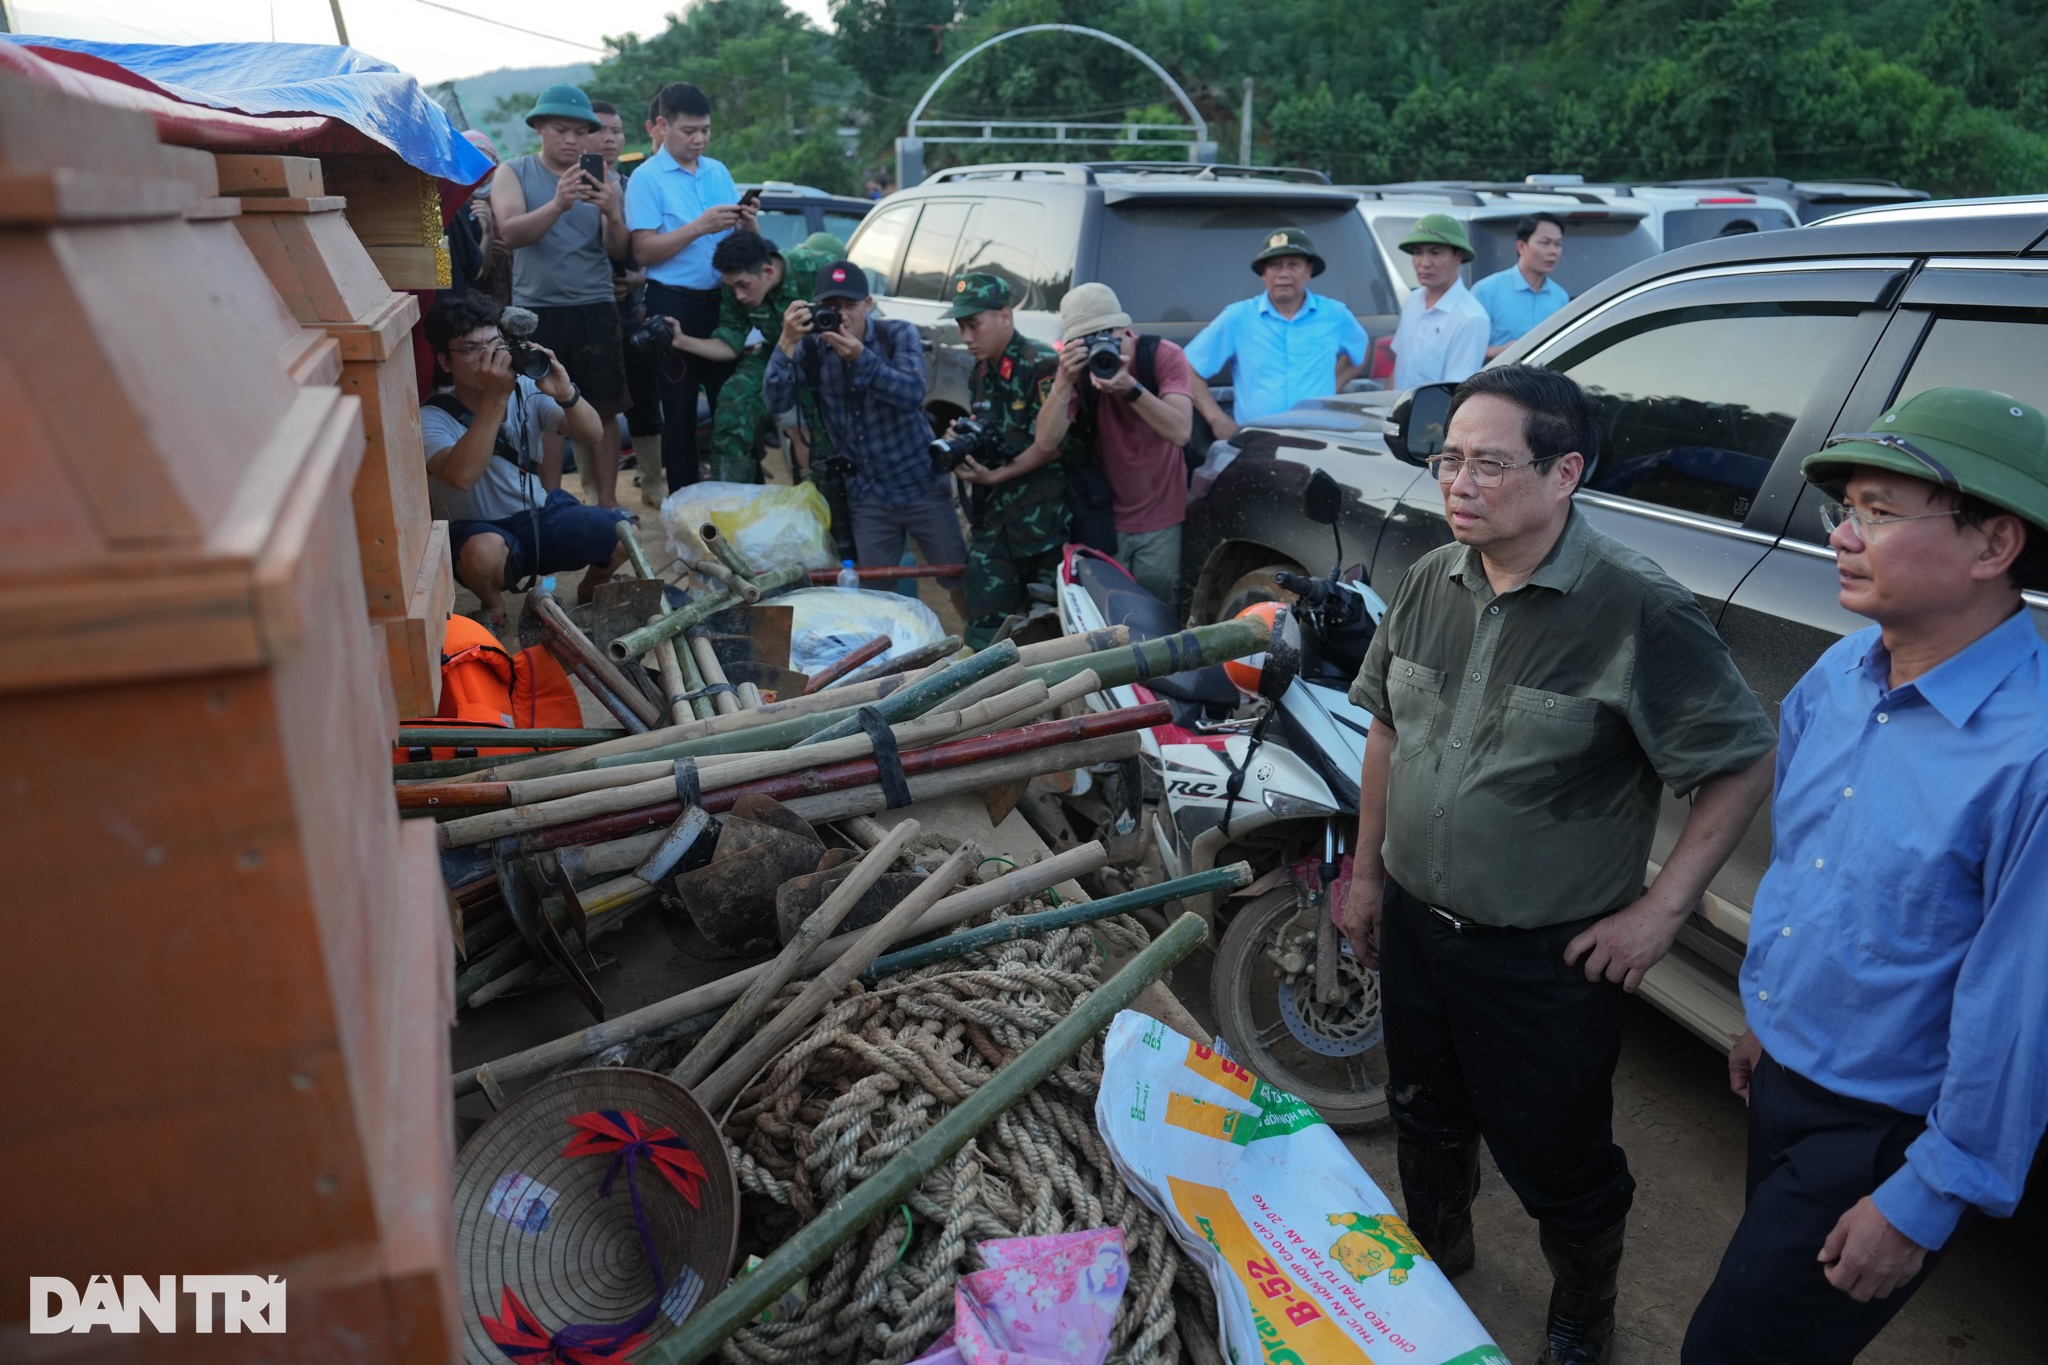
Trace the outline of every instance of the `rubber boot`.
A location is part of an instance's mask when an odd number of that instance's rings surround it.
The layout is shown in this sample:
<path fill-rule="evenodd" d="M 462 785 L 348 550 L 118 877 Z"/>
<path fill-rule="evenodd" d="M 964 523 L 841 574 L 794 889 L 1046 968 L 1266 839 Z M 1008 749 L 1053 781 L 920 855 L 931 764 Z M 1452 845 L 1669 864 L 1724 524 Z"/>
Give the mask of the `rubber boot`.
<path fill-rule="evenodd" d="M 1479 1141 L 1476 1137 L 1459 1144 L 1436 1145 L 1400 1133 L 1397 1137 L 1398 1170 L 1408 1213 L 1407 1224 L 1445 1276 L 1454 1279 L 1472 1268 L 1476 1258 L 1471 1209 L 1479 1184 Z"/>
<path fill-rule="evenodd" d="M 640 482 L 641 500 L 645 505 L 659 508 L 666 495 L 665 475 L 661 454 L 661 434 L 655 433 L 634 437 L 636 465 Z"/>
<path fill-rule="evenodd" d="M 1541 1227 L 1539 1239 L 1542 1252 L 1553 1273 L 1554 1283 L 1548 1312 L 1545 1348 L 1538 1365 L 1607 1365 L 1612 1356 L 1618 1269 L 1624 1249 L 1625 1218 L 1590 1238 L 1581 1240 L 1567 1238 L 1546 1224 Z"/>

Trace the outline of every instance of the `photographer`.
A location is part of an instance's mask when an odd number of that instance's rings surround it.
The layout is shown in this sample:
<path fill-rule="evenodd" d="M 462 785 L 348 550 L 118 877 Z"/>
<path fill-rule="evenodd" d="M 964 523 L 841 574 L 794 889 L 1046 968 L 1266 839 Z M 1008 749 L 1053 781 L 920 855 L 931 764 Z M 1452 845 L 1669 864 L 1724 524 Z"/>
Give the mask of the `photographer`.
<path fill-rule="evenodd" d="M 537 382 L 519 375 L 516 354 L 500 332 L 498 306 L 475 291 L 438 303 L 425 320 L 426 340 L 453 384 L 423 402 L 421 418 L 433 516 L 447 520 L 456 579 L 481 599 L 484 624 L 495 631 L 504 630 L 504 591 L 520 591 L 535 576 L 587 567 L 578 598 L 587 601 L 626 556 L 614 528 L 628 513 L 585 505 L 563 490 L 543 491 L 539 475 L 543 437 L 561 428 L 583 449 L 595 448 L 602 421 L 557 358 L 540 346 L 529 348 L 547 361 L 547 373 Z"/>
<path fill-rule="evenodd" d="M 562 358 L 568 372 L 602 419 L 592 444 L 576 443 L 586 460 L 585 481 L 601 507 L 615 507 L 619 445 L 616 420 L 626 401 L 620 327 L 614 299 L 612 262 L 625 256 L 628 243 L 621 181 L 605 167 L 598 137 L 604 131 L 586 95 L 573 85 L 557 84 L 544 91 L 525 121 L 539 134 L 541 151 L 503 163 L 493 175 L 491 198 L 497 233 L 513 251 L 512 304 L 533 312 L 541 319 L 533 339 Z"/>
<path fill-rule="evenodd" d="M 1008 618 L 1028 611 L 1028 584 L 1052 582 L 1068 532 L 1067 477 L 1058 446 L 1040 443 L 1036 430 L 1037 413 L 1056 383 L 1057 355 L 1051 348 L 1015 331 L 1010 285 L 998 276 L 976 273 L 957 279 L 947 317 L 957 319 L 964 344 L 978 362 L 971 377 L 970 408 L 984 450 L 968 449 L 952 472 L 974 488 L 971 511 L 975 537 L 967 559 L 967 645 L 978 650 L 993 642 Z M 964 434 L 958 422 L 948 432 L 948 442 L 957 446 Z"/>
<path fill-rule="evenodd" d="M 712 474 L 714 480 L 743 483 L 763 482 L 756 450 L 759 429 L 768 412 L 762 389 L 771 338 L 779 332 L 791 304 L 812 294 L 817 272 L 834 258 L 798 247 L 785 254 L 756 232 L 740 228 L 718 242 L 711 259 L 722 283 L 719 320 L 708 338 L 687 335 L 672 317 L 668 320 L 672 348 L 705 360 L 735 364 L 722 390 L 714 424 Z M 814 411 L 804 414 L 815 425 Z"/>
<path fill-rule="evenodd" d="M 913 537 L 929 564 L 960 564 L 967 554 L 947 480 L 934 470 L 929 449 L 931 431 L 922 409 L 926 388 L 921 339 L 911 323 L 873 318 L 867 278 L 859 266 L 841 259 L 819 269 L 813 302 L 793 301 L 782 315 L 779 340 L 766 365 L 763 392 L 768 410 L 787 411 L 807 391 L 814 399 L 837 464 L 842 462 L 857 558 L 866 565 L 893 566 L 901 562 L 906 536 Z M 959 578 L 938 580 L 964 611 Z"/>
<path fill-rule="evenodd" d="M 1069 289 L 1061 304 L 1063 344 L 1054 383 L 1035 421 L 1038 447 L 1052 449 L 1075 431 L 1075 460 L 1091 458 L 1110 486 L 1116 557 L 1146 590 L 1172 608 L 1178 596 L 1181 541 L 1187 501 L 1187 470 L 1183 451 L 1192 431 L 1191 371 L 1184 351 L 1169 340 L 1136 334 L 1112 289 L 1098 282 Z"/>

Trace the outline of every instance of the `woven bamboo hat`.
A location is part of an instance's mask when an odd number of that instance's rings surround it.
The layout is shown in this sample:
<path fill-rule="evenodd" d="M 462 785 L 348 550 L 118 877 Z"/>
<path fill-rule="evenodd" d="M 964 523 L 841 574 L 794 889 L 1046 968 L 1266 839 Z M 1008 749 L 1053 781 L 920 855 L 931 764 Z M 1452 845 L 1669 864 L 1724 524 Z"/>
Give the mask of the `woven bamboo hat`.
<path fill-rule="evenodd" d="M 464 1147 L 456 1162 L 454 1208 L 467 1362 L 478 1365 L 533 1359 L 552 1347 L 581 1349 L 594 1359 L 625 1358 L 673 1329 L 726 1285 L 737 1243 L 739 1186 L 717 1124 L 686 1089 L 660 1074 L 632 1069 L 594 1068 L 554 1076 L 529 1089 L 486 1123 Z"/>

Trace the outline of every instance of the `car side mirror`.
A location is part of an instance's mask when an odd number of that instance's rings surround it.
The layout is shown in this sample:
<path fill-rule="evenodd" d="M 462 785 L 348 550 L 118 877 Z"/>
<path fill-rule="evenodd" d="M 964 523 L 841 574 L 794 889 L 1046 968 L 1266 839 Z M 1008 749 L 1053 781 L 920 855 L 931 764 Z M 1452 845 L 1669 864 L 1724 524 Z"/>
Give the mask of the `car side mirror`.
<path fill-rule="evenodd" d="M 1403 393 L 1390 411 L 1385 439 L 1391 454 L 1406 463 L 1419 466 L 1443 450 L 1451 399 L 1458 386 L 1449 382 L 1418 386 Z"/>
<path fill-rule="evenodd" d="M 1275 613 L 1268 645 L 1262 664 L 1258 687 L 1259 696 L 1277 704 L 1301 671 L 1302 644 L 1299 624 L 1292 610 L 1284 608 Z"/>
<path fill-rule="evenodd" d="M 1303 493 L 1303 514 L 1307 520 L 1320 524 L 1335 526 L 1339 519 L 1342 506 L 1342 494 L 1339 485 L 1327 471 L 1319 468 L 1311 473 Z"/>

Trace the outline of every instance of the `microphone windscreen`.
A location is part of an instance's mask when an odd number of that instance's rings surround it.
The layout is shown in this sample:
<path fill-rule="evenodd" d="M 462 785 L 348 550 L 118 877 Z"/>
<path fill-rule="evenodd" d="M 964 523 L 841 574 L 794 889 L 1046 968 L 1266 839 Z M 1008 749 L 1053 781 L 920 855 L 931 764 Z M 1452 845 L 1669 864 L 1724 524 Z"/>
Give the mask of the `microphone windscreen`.
<path fill-rule="evenodd" d="M 501 311 L 499 325 L 502 333 L 512 338 L 524 338 L 531 335 L 537 327 L 539 320 L 536 314 L 529 310 L 517 307 L 506 307 Z"/>

